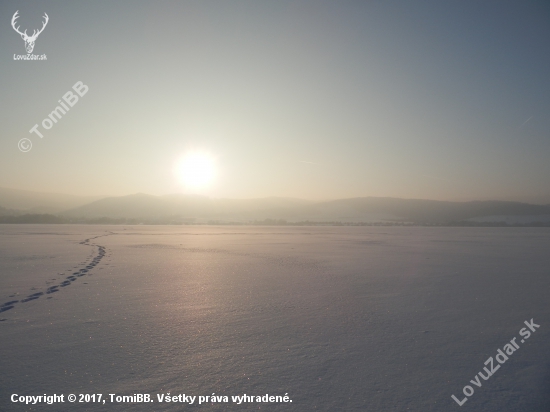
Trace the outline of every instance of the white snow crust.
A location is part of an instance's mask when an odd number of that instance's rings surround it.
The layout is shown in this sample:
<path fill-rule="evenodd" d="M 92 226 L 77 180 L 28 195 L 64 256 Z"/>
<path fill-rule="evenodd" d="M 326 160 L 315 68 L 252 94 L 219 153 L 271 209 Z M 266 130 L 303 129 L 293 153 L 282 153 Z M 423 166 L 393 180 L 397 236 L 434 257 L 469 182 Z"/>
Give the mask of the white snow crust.
<path fill-rule="evenodd" d="M 226 411 L 230 410 L 311 411 L 422 411 L 545 412 L 550 410 L 550 298 L 550 228 L 309 227 L 0 225 L 0 308 L 10 308 L 0 312 L 0 411 Z M 179 395 L 289 395 L 293 403 L 252 404 L 212 403 L 191 406 L 182 403 L 25 405 L 9 402 L 13 393 L 23 395 L 96 393 L 126 395 L 141 393 Z M 463 398 L 462 389 L 484 367 L 484 362 L 518 334 L 531 317 L 540 327 L 482 387 L 461 407 L 451 397 Z"/>

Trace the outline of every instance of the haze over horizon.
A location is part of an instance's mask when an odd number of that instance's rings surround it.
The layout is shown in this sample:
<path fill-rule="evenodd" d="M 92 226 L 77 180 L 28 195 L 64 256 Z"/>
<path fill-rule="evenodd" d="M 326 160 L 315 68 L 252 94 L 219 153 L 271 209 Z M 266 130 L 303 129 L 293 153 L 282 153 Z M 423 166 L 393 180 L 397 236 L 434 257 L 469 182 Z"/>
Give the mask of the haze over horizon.
<path fill-rule="evenodd" d="M 550 203 L 550 115 L 550 3 L 531 2 L 422 1 L 412 3 L 280 1 L 188 2 L 103 1 L 79 4 L 53 2 L 25 3 L 4 0 L 0 5 L 0 65 L 2 96 L 0 115 L 0 187 L 89 196 L 119 196 L 137 193 L 153 194 L 196 193 L 215 198 L 249 198 L 280 197 L 319 200 L 365 197 L 388 197 L 459 201 L 482 200 L 509 200 L 542 204 Z M 42 138 L 28 131 L 49 116 L 65 93 L 79 80 L 90 89 Z M 47 54 L 47 61 L 15 61 L 12 56 L 25 53 L 24 42 L 11 26 L 12 17 L 18 9 L 20 29 L 39 29 L 45 12 L 50 18 L 47 26 L 37 39 L 33 54 Z M 20 138 L 32 139 L 33 149 L 23 154 L 16 146 Z"/>
<path fill-rule="evenodd" d="M 34 195 L 44 195 L 54 198 L 57 196 L 64 197 L 71 197 L 85 199 L 89 202 L 109 198 L 121 198 L 137 196 L 141 195 L 146 196 L 160 197 L 160 198 L 176 196 L 186 196 L 204 198 L 215 200 L 250 200 L 273 199 L 284 199 L 300 201 L 311 203 L 325 202 L 356 199 L 368 199 L 366 198 L 379 199 L 414 200 L 444 202 L 459 203 L 482 202 L 502 202 L 519 203 L 537 205 L 546 205 L 550 204 L 549 202 L 541 201 L 536 201 L 530 202 L 526 201 L 499 199 L 482 199 L 460 200 L 438 199 L 416 198 L 389 196 L 356 196 L 340 198 L 317 198 L 313 199 L 309 198 L 285 196 L 238 197 L 220 197 L 214 196 L 208 193 L 193 193 L 177 192 L 158 194 L 154 194 L 141 192 L 127 193 L 116 195 L 85 195 L 63 192 L 36 191 L 0 186 L 0 199 L 8 192 L 20 192 L 23 194 L 27 194 L 32 197 Z"/>

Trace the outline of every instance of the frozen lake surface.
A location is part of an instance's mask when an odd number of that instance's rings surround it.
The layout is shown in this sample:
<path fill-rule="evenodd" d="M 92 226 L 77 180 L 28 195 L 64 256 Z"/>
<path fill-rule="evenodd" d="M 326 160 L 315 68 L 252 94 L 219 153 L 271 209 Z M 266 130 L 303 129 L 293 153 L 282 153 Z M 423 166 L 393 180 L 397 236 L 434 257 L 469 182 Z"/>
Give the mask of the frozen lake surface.
<path fill-rule="evenodd" d="M 294 411 L 430 411 L 545 412 L 550 411 L 550 295 L 550 228 L 310 227 L 0 225 L 0 411 L 111 411 L 251 410 Z M 10 402 L 11 395 L 55 394 L 151 394 L 156 403 L 83 403 L 34 406 Z M 485 363 L 515 337 L 519 347 L 500 367 L 488 380 L 475 380 Z M 157 403 L 157 394 L 228 395 L 229 403 Z M 293 403 L 231 403 L 231 395 L 288 395 Z M 531 318 L 540 327 L 521 343 L 519 332 Z M 474 392 L 461 407 L 451 397 L 464 400 L 463 388 L 468 385 Z"/>

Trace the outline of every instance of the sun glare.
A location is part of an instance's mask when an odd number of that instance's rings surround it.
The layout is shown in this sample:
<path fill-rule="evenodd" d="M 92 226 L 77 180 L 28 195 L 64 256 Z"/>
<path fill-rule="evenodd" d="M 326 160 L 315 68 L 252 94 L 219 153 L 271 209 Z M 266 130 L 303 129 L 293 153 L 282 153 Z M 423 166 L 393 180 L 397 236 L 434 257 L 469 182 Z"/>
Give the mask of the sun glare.
<path fill-rule="evenodd" d="M 188 153 L 177 162 L 175 168 L 175 173 L 180 182 L 184 184 L 186 188 L 198 190 L 207 188 L 214 180 L 216 173 L 215 159 L 207 153 L 195 151 Z"/>

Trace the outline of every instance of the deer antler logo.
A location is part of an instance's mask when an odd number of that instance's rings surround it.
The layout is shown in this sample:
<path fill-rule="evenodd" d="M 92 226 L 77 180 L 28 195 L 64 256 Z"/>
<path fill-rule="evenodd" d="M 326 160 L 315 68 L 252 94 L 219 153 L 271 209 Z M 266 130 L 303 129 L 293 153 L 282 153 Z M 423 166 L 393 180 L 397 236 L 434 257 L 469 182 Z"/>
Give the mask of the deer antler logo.
<path fill-rule="evenodd" d="M 29 55 L 33 51 L 36 39 L 46 26 L 49 20 L 48 14 L 44 13 L 45 20 L 43 23 L 43 27 L 39 30 L 34 30 L 33 35 L 29 37 L 26 33 L 27 30 L 24 32 L 19 31 L 19 27 L 20 26 L 16 27 L 16 21 L 19 17 L 18 14 L 18 10 L 13 16 L 12 21 L 12 26 L 15 31 L 20 34 L 22 38 L 25 42 L 25 47 Z"/>

